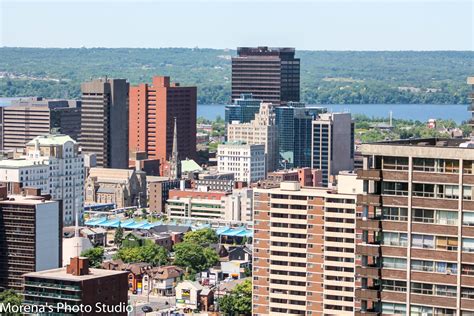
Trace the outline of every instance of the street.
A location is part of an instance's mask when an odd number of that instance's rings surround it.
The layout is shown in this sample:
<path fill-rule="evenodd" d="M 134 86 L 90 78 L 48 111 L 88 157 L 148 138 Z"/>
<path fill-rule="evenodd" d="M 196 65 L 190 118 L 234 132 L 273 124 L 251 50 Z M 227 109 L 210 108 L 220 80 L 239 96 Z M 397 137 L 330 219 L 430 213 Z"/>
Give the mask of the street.
<path fill-rule="evenodd" d="M 155 315 L 159 315 L 163 312 L 169 311 L 171 309 L 175 306 L 175 297 L 173 296 L 166 297 L 150 295 L 149 297 L 149 301 L 147 304 L 147 295 L 138 295 L 130 294 L 130 302 L 134 309 L 129 315 L 138 316 L 146 315 L 150 316 Z M 153 312 L 147 313 L 142 312 L 142 306 L 150 306 L 153 310 Z"/>

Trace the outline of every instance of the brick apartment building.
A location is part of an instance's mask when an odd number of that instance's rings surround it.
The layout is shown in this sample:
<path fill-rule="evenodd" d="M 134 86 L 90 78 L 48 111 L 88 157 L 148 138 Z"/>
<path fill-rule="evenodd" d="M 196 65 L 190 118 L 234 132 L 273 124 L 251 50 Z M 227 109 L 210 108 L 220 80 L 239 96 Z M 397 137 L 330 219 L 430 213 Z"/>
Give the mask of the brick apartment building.
<path fill-rule="evenodd" d="M 392 141 L 361 145 L 363 160 L 363 169 L 358 171 L 359 178 L 364 180 L 364 194 L 358 197 L 358 202 L 363 208 L 362 218 L 357 219 L 357 230 L 363 239 L 356 249 L 356 253 L 361 259 L 356 269 L 361 284 L 354 294 L 361 305 L 356 315 L 402 314 L 409 315 L 474 315 L 474 150 L 472 143 L 459 139 L 421 139 Z"/>
<path fill-rule="evenodd" d="M 197 87 L 184 87 L 170 81 L 170 77 L 157 76 L 152 79 L 152 85 L 144 83 L 130 87 L 129 138 L 129 152 L 147 152 L 149 159 L 159 159 L 162 166 L 165 161 L 169 161 L 172 153 L 174 121 L 176 117 L 177 123 L 177 135 L 178 151 L 180 159 L 195 158 L 196 152 L 196 133 Z"/>

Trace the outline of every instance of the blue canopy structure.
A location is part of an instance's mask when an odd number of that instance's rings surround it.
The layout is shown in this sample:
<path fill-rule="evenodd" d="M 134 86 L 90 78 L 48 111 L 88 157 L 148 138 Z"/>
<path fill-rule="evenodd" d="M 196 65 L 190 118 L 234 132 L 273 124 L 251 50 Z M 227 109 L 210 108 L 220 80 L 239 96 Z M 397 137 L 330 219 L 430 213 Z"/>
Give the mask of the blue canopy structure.
<path fill-rule="evenodd" d="M 247 229 L 243 227 L 238 228 L 222 227 L 216 230 L 217 235 L 221 236 L 238 237 L 253 237 L 253 230 Z"/>

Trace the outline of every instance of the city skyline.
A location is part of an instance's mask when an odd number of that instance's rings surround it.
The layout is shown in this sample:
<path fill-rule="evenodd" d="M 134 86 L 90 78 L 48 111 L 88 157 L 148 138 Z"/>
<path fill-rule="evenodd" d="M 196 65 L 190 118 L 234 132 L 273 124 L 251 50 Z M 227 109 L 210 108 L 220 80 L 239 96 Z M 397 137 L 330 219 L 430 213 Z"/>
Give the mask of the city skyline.
<path fill-rule="evenodd" d="M 141 2 L 121 1 L 69 1 L 65 3 L 57 1 L 17 1 L 5 0 L 0 5 L 2 20 L 0 27 L 0 46 L 51 47 L 179 47 L 234 48 L 238 46 L 284 46 L 297 47 L 302 50 L 473 50 L 473 2 L 462 0 L 449 2 L 437 1 L 359 1 L 355 2 L 341 1 L 299 1 L 295 3 L 287 1 L 270 2 L 261 0 L 256 2 L 240 1 L 176 1 Z M 87 23 L 70 23 L 79 16 L 88 16 Z M 156 33 L 156 21 L 162 26 L 168 26 L 169 31 Z M 100 29 L 115 30 L 104 36 Z M 256 23 L 238 23 L 242 19 Z M 262 20 L 262 16 L 270 16 L 270 20 Z"/>

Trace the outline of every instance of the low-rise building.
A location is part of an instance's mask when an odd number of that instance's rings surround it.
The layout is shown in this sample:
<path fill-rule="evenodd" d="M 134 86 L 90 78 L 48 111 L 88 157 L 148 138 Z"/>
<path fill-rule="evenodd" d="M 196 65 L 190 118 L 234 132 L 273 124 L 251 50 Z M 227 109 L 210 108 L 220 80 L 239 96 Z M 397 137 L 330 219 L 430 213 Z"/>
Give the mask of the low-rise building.
<path fill-rule="evenodd" d="M 118 208 L 128 207 L 132 206 L 145 207 L 147 198 L 146 179 L 146 174 L 141 171 L 122 169 L 100 168 L 90 168 L 89 174 L 85 182 L 85 203 L 113 203 Z"/>
<path fill-rule="evenodd" d="M 152 268 L 149 272 L 144 278 L 144 293 L 146 294 L 149 287 L 152 294 L 163 296 L 170 296 L 175 295 L 175 288 L 177 284 L 182 278 L 184 274 L 183 269 L 176 266 L 165 266 L 159 267 Z"/>
<path fill-rule="evenodd" d="M 169 190 L 181 187 L 180 186 L 180 180 L 167 177 L 147 176 L 146 178 L 148 203 L 149 211 L 155 213 L 164 213 L 166 210 L 165 206 L 166 202 L 169 197 Z"/>
<path fill-rule="evenodd" d="M 30 273 L 24 275 L 23 290 L 23 304 L 33 308 L 44 307 L 46 312 L 40 314 L 79 315 L 113 315 L 124 316 L 128 314 L 128 304 L 127 273 L 120 271 L 112 271 L 101 269 L 90 269 L 88 259 L 80 257 L 71 258 L 70 264 L 66 268 L 53 269 Z"/>
<path fill-rule="evenodd" d="M 305 168 L 298 168 L 296 169 L 288 169 L 276 171 L 272 172 L 268 174 L 266 179 L 257 182 L 253 185 L 257 187 L 266 188 L 279 187 L 280 183 L 286 181 L 294 181 L 299 182 L 302 187 L 322 187 L 322 171 L 317 169 Z"/>
<path fill-rule="evenodd" d="M 193 281 L 186 280 L 177 284 L 176 289 L 176 305 L 179 309 L 183 309 L 186 311 L 191 311 L 195 310 L 208 311 L 213 302 L 213 293 L 210 289 L 203 286 L 197 282 Z"/>
<path fill-rule="evenodd" d="M 266 162 L 265 145 L 258 144 L 230 143 L 218 145 L 217 154 L 218 171 L 223 173 L 232 172 L 235 176 L 235 180 L 246 182 L 249 184 L 265 178 L 266 172 Z"/>

